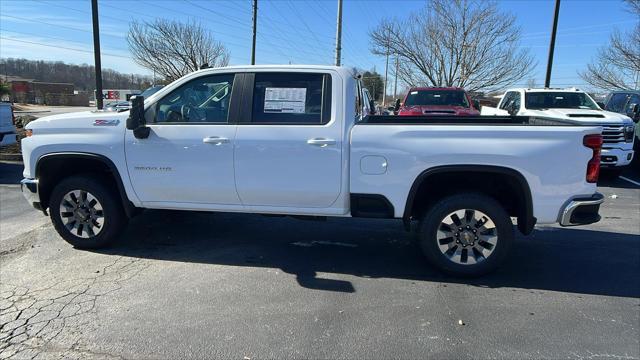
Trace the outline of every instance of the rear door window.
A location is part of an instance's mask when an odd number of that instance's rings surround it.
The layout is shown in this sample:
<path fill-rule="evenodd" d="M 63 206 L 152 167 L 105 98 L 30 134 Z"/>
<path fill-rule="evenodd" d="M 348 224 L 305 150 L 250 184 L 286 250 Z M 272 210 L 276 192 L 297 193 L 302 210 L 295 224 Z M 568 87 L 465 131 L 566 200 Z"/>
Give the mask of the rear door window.
<path fill-rule="evenodd" d="M 330 74 L 314 73 L 256 73 L 253 94 L 253 101 L 251 122 L 255 124 L 298 124 L 319 125 L 328 123 L 330 119 L 331 105 L 331 78 Z"/>

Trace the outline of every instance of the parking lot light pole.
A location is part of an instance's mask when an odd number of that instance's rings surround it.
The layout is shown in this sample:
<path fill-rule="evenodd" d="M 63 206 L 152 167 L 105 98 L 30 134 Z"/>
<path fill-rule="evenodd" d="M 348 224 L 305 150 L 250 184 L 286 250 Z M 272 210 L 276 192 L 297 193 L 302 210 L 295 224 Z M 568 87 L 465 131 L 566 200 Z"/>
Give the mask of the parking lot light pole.
<path fill-rule="evenodd" d="M 101 65 L 100 46 L 99 30 L 98 9 L 98 5 L 97 0 L 92 0 L 91 3 L 92 11 L 93 33 L 94 51 L 95 67 L 95 71 L 96 89 L 95 93 L 96 103 L 97 109 L 101 110 L 103 108 L 102 87 Z"/>
<path fill-rule="evenodd" d="M 336 38 L 335 61 L 335 65 L 340 67 L 341 63 L 341 46 L 342 24 L 342 0 L 338 0 L 337 18 L 336 33 Z"/>
<path fill-rule="evenodd" d="M 547 66 L 546 73 L 545 83 L 544 88 L 550 88 L 550 82 L 553 60 L 554 52 L 556 35 L 558 18 L 560 5 L 560 0 L 555 0 L 555 6 L 553 22 L 552 29 Z"/>
<path fill-rule="evenodd" d="M 389 53 L 389 40 L 387 37 L 387 47 L 386 54 L 385 73 L 384 80 L 383 93 L 383 97 L 382 104 L 384 108 L 386 105 L 386 93 L 387 87 L 388 73 Z"/>
<path fill-rule="evenodd" d="M 399 57 L 397 53 L 396 52 L 395 65 L 395 70 L 394 89 L 394 96 L 392 100 L 395 101 L 397 97 L 397 89 L 398 77 L 399 61 Z"/>
<path fill-rule="evenodd" d="M 255 54 L 256 48 L 257 26 L 257 0 L 253 0 L 253 12 L 252 41 L 251 61 L 251 65 L 255 65 Z"/>

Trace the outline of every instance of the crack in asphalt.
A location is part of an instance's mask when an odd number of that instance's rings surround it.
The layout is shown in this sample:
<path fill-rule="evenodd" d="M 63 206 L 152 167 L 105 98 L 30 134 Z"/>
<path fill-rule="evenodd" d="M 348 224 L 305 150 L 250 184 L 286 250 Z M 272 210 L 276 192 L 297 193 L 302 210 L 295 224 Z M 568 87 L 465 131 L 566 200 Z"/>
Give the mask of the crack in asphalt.
<path fill-rule="evenodd" d="M 122 289 L 122 283 L 134 277 L 148 267 L 148 263 L 135 258 L 119 257 L 93 274 L 93 276 L 59 280 L 52 285 L 43 288 L 33 289 L 23 286 L 4 283 L 0 283 L 0 359 L 18 358 L 23 359 L 33 359 L 49 353 L 59 354 L 63 358 L 84 358 L 88 357 L 121 358 L 114 355 L 93 352 L 87 349 L 82 349 L 79 344 L 81 331 L 77 329 L 96 325 L 93 318 L 96 314 L 96 301 L 100 298 Z"/>

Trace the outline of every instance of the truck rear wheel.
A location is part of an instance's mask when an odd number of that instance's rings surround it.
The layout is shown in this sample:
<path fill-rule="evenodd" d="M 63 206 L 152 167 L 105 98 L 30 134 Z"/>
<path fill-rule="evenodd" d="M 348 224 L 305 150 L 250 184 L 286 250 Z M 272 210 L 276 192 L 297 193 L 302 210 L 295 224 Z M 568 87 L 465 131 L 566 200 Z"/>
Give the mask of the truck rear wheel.
<path fill-rule="evenodd" d="M 421 248 L 430 263 L 440 270 L 451 275 L 468 277 L 481 276 L 497 268 L 505 259 L 512 245 L 514 236 L 513 225 L 509 216 L 500 204 L 492 198 L 479 194 L 472 193 L 450 196 L 439 201 L 426 212 L 419 226 L 419 239 Z"/>
<path fill-rule="evenodd" d="M 63 180 L 53 189 L 49 203 L 49 210 L 53 225 L 62 238 L 75 247 L 91 249 L 107 246 L 114 241 L 126 225 L 126 217 L 119 201 L 120 197 L 116 192 L 101 181 L 88 174 L 70 177 Z"/>

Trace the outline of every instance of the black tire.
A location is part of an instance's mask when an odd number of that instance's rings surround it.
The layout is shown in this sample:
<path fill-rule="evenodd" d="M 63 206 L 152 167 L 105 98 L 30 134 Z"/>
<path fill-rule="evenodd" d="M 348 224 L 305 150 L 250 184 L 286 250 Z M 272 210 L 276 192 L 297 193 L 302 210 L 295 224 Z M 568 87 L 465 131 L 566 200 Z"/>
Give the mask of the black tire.
<path fill-rule="evenodd" d="M 420 223 L 418 230 L 419 244 L 428 261 L 439 270 L 450 275 L 464 277 L 475 277 L 484 275 L 494 270 L 503 263 L 510 250 L 514 240 L 514 233 L 512 221 L 502 206 L 492 198 L 478 193 L 467 193 L 444 198 L 432 206 L 426 213 Z M 440 248 L 438 237 L 438 231 L 443 220 L 450 219 L 449 215 L 458 210 L 469 209 L 484 213 L 495 225 L 494 233 L 497 233 L 497 239 L 491 253 L 485 258 L 476 256 L 477 252 L 470 247 L 467 251 L 462 251 L 466 254 L 473 253 L 473 261 L 478 261 L 474 264 L 460 264 L 450 259 Z M 459 246 L 452 242 L 459 238 L 452 236 L 451 246 Z M 479 247 L 482 240 L 482 236 L 480 242 L 475 237 Z M 449 246 L 448 243 L 441 246 Z M 465 262 L 468 257 L 464 256 Z"/>
<path fill-rule="evenodd" d="M 91 174 L 86 174 L 69 177 L 64 179 L 53 189 L 50 197 L 49 206 L 49 213 L 55 229 L 62 238 L 76 248 L 87 249 L 93 249 L 105 247 L 111 244 L 118 236 L 125 227 L 127 223 L 127 219 L 124 213 L 119 194 L 111 187 L 101 180 Z M 62 219 L 61 208 L 65 195 L 77 189 L 82 192 L 86 192 L 93 196 L 98 201 L 101 206 L 102 221 L 103 222 L 95 236 L 84 238 L 77 235 L 77 229 L 73 228 L 69 230 Z M 75 230 L 76 233 L 70 231 Z"/>

